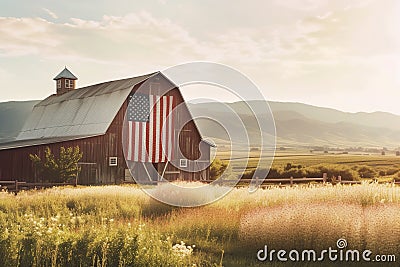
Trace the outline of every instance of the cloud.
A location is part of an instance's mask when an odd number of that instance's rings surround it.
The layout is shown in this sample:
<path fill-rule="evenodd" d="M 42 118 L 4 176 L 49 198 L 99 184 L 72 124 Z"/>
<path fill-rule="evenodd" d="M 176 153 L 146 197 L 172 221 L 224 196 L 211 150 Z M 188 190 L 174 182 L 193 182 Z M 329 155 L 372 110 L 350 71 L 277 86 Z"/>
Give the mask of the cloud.
<path fill-rule="evenodd" d="M 358 8 L 366 6 L 373 2 L 382 2 L 377 0 L 354 0 L 350 1 L 346 0 L 337 0 L 333 1 L 327 0 L 274 0 L 275 5 L 283 7 L 288 9 L 297 10 L 303 12 L 309 12 L 325 10 L 329 10 L 342 8 L 347 9 L 354 8 Z M 351 3 L 351 5 L 348 4 Z"/>
<path fill-rule="evenodd" d="M 314 10 L 320 7 L 323 3 L 323 1 L 317 0 L 282 0 L 275 0 L 275 4 L 283 7 L 292 9 L 301 10 Z"/>
<path fill-rule="evenodd" d="M 161 69 L 179 63 L 196 60 L 215 61 L 230 65 L 250 75 L 261 87 L 272 88 L 276 99 L 284 99 L 288 96 L 311 95 L 323 97 L 326 91 L 341 93 L 351 90 L 359 92 L 383 86 L 392 90 L 399 89 L 399 82 L 400 36 L 397 28 L 400 23 L 399 4 L 395 1 L 386 0 L 385 5 L 378 1 L 354 1 L 350 8 L 347 1 L 310 1 L 302 8 L 301 2 L 292 0 L 284 2 L 288 9 L 297 14 L 293 19 L 271 25 L 263 22 L 263 18 L 257 18 L 260 22 L 258 27 L 241 26 L 217 27 L 200 36 L 190 26 L 172 18 L 160 17 L 145 11 L 130 13 L 123 16 L 106 15 L 98 19 L 72 18 L 66 23 L 54 22 L 41 18 L 24 18 L 0 17 L 0 57 L 19 57 L 34 56 L 43 60 L 48 59 L 63 65 L 86 63 L 112 78 Z"/>
<path fill-rule="evenodd" d="M 274 46 L 265 39 L 259 36 L 263 34 L 256 30 L 242 29 L 232 30 L 220 35 L 214 35 L 202 40 L 193 36 L 190 31 L 168 19 L 162 19 L 156 18 L 146 11 L 119 16 L 103 16 L 101 20 L 87 20 L 80 18 L 71 18 L 68 23 L 56 23 L 40 18 L 18 18 L 0 17 L 0 56 L 14 56 L 35 55 L 45 58 L 54 58 L 72 60 L 96 61 L 105 63 L 110 62 L 124 64 L 128 62 L 150 62 L 166 66 L 188 60 L 205 60 L 247 62 L 263 61 Z"/>
<path fill-rule="evenodd" d="M 54 23 L 41 18 L 22 18 L 0 17 L 0 56 L 11 56 L 36 55 L 46 58 L 61 57 L 70 58 L 77 58 L 110 61 L 128 59 L 135 56 L 144 57 L 151 57 L 161 53 L 165 53 L 164 57 L 173 54 L 186 46 L 194 46 L 196 42 L 183 29 L 167 20 L 157 20 L 145 12 L 138 14 L 132 14 L 122 17 L 104 16 L 102 20 L 98 21 L 85 20 L 76 18 L 71 19 L 69 23 Z"/>
<path fill-rule="evenodd" d="M 50 10 L 46 8 L 42 8 L 42 10 L 44 10 L 48 15 L 54 19 L 58 19 L 58 18 L 57 14 L 56 14 Z"/>
<path fill-rule="evenodd" d="M 0 17 L 0 55 L 5 56 L 19 56 L 39 53 L 39 51 L 47 51 L 53 49 L 58 46 L 62 41 L 58 38 L 53 37 L 58 37 L 54 30 L 54 24 L 40 18 L 24 18 Z"/>
<path fill-rule="evenodd" d="M 96 62 L 126 62 L 130 60 L 156 62 L 162 65 L 171 62 L 194 60 L 209 60 L 250 64 L 284 62 L 287 67 L 290 61 L 295 64 L 328 61 L 334 62 L 344 58 L 364 57 L 373 54 L 398 52 L 399 42 L 396 19 L 395 13 L 384 20 L 370 18 L 386 16 L 387 8 L 373 2 L 368 5 L 360 0 L 349 9 L 343 4 L 341 8 L 328 11 L 316 11 L 293 23 L 287 23 L 272 27 L 262 25 L 256 28 L 237 27 L 199 37 L 194 35 L 190 30 L 166 18 L 158 18 L 145 11 L 128 14 L 124 16 L 104 16 L 98 20 L 89 20 L 81 18 L 71 18 L 68 23 L 56 23 L 40 18 L 10 18 L 0 17 L 0 56 L 38 55 L 47 58 L 55 58 L 78 59 Z M 286 5 L 294 6 L 299 5 L 297 1 L 286 1 Z M 307 1 L 312 6 L 321 1 Z"/>
<path fill-rule="evenodd" d="M 317 18 L 323 20 L 329 18 L 332 14 L 332 12 L 328 12 L 323 15 L 318 15 Z"/>

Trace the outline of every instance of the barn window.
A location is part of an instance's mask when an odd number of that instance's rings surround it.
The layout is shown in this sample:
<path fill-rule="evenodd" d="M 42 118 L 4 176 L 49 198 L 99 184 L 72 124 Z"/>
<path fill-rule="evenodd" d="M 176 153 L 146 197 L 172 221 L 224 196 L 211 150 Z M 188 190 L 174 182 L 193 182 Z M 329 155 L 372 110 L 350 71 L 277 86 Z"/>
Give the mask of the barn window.
<path fill-rule="evenodd" d="M 61 88 L 62 84 L 61 80 L 57 80 L 57 88 Z"/>
<path fill-rule="evenodd" d="M 109 166 L 117 166 L 118 165 L 117 162 L 118 164 L 117 157 L 109 157 Z"/>
<path fill-rule="evenodd" d="M 68 79 L 66 79 L 65 82 L 65 88 L 73 88 L 73 81 Z"/>
<path fill-rule="evenodd" d="M 180 159 L 180 167 L 187 167 L 187 159 Z"/>

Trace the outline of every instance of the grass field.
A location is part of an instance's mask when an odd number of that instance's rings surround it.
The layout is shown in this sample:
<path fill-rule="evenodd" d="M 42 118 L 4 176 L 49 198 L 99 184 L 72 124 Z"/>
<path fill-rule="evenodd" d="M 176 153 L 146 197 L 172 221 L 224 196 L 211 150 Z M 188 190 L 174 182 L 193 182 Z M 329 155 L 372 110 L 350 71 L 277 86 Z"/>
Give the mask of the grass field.
<path fill-rule="evenodd" d="M 136 186 L 63 187 L 39 191 L 20 192 L 17 196 L 4 192 L 0 192 L 0 266 L 322 266 L 331 266 L 333 262 L 292 262 L 286 265 L 278 262 L 257 262 L 257 252 L 266 245 L 272 249 L 299 250 L 312 248 L 318 251 L 336 246 L 336 241 L 341 238 L 346 239 L 351 249 L 371 250 L 374 256 L 378 254 L 400 256 L 400 187 L 389 184 L 364 184 L 351 186 L 339 185 L 312 185 L 262 189 L 250 194 L 246 188 L 236 188 L 222 199 L 209 205 L 195 208 L 176 208 L 154 201 Z M 315 153 L 307 151 L 278 151 L 271 167 L 283 169 L 288 163 L 305 168 L 322 165 L 342 166 L 358 172 L 362 168 L 373 169 L 376 177 L 382 181 L 388 181 L 399 176 L 400 158 L 393 155 L 370 155 Z M 258 161 L 257 152 L 251 152 L 247 170 L 253 170 Z M 243 157 L 232 159 L 233 174 L 243 162 Z M 160 185 L 158 194 L 177 195 L 168 188 Z M 346 266 L 366 266 L 365 262 L 351 265 L 346 261 Z M 371 266 L 398 266 L 394 262 L 389 264 Z M 193 199 L 203 199 L 201 195 L 191 195 Z M 220 153 L 217 157 L 224 158 L 229 154 Z M 342 262 L 333 266 L 341 266 Z"/>
<path fill-rule="evenodd" d="M 135 186 L 114 186 L 67 188 L 55 188 L 42 191 L 22 192 L 16 196 L 4 192 L 0 194 L 0 266 L 259 266 L 267 265 L 256 261 L 256 252 L 265 245 L 275 249 L 299 249 L 312 248 L 317 250 L 335 246 L 338 238 L 345 238 L 352 249 L 369 249 L 375 254 L 395 254 L 398 258 L 400 249 L 400 187 L 375 184 L 364 184 L 355 186 L 294 187 L 259 190 L 251 194 L 245 188 L 235 189 L 220 201 L 199 208 L 174 208 L 154 201 Z M 277 261 L 267 266 L 281 266 Z M 323 264 L 329 266 L 329 261 Z M 304 266 L 304 262 L 297 265 Z"/>

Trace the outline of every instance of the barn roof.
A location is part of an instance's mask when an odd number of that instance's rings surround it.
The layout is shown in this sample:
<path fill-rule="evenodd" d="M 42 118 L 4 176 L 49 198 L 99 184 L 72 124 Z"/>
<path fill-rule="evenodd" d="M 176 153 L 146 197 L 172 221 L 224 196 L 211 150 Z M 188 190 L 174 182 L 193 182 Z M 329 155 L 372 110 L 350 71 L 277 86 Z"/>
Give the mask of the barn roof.
<path fill-rule="evenodd" d="M 86 137 L 105 134 L 117 113 L 133 88 L 133 86 L 147 79 L 157 73 L 152 73 L 146 75 L 125 79 L 107 82 L 89 86 L 74 90 L 61 95 L 52 95 L 35 105 L 31 113 L 21 131 L 15 141 L 58 138 L 62 137 L 66 138 L 75 136 Z"/>
<path fill-rule="evenodd" d="M 3 150 L 17 148 L 32 146 L 49 144 L 61 142 L 69 141 L 86 138 L 93 136 L 89 136 L 85 135 L 86 136 L 68 136 L 56 137 L 48 138 L 34 139 L 18 140 L 2 143 L 0 145 L 0 150 Z"/>
<path fill-rule="evenodd" d="M 98 136 L 105 134 L 107 130 L 134 86 L 154 76 L 159 74 L 168 79 L 160 71 L 136 77 L 106 82 L 101 83 L 85 87 L 70 91 L 61 95 L 52 95 L 35 105 L 30 115 L 27 119 L 24 126 L 15 140 L 10 142 L 0 144 L 0 150 L 39 145 L 61 142 Z M 202 139 L 207 144 L 214 147 L 214 144 Z M 195 120 L 194 122 L 195 126 L 200 135 L 201 135 Z"/>

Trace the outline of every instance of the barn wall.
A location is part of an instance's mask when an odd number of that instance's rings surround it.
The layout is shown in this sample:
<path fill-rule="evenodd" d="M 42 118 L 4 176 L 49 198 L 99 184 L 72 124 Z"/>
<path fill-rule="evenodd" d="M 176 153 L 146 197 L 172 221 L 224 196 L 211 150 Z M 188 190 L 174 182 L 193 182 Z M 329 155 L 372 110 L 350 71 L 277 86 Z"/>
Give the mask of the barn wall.
<path fill-rule="evenodd" d="M 82 169 L 82 175 L 79 182 L 84 184 L 93 183 L 113 183 L 123 176 L 123 172 L 124 168 L 114 167 L 108 167 L 108 155 L 115 155 L 114 149 L 112 145 L 110 145 L 115 138 L 113 134 L 107 134 L 99 137 L 94 137 L 71 141 L 26 147 L 4 150 L 0 151 L 0 180 L 18 180 L 30 182 L 39 182 L 41 181 L 40 177 L 36 177 L 33 165 L 29 158 L 29 154 L 37 154 L 41 159 L 44 155 L 44 149 L 48 146 L 54 154 L 58 154 L 61 147 L 72 147 L 79 146 L 83 153 L 83 157 L 80 162 L 83 163 L 92 163 L 89 165 L 81 165 Z M 97 170 L 97 177 L 85 177 L 86 171 L 90 171 L 91 169 L 90 175 L 95 176 Z M 91 164 L 95 162 L 95 166 Z"/>
<path fill-rule="evenodd" d="M 101 183 L 106 184 L 113 183 L 117 183 L 123 180 L 124 176 L 125 165 L 122 152 L 122 132 L 123 110 L 121 109 L 117 114 L 105 135 L 69 141 L 40 145 L 9 149 L 0 151 L 0 180 L 18 180 L 31 182 L 40 181 L 39 177 L 35 177 L 35 172 L 32 163 L 29 158 L 29 154 L 36 154 L 40 157 L 44 157 L 44 151 L 47 146 L 51 149 L 53 153 L 58 154 L 61 147 L 72 147 L 79 146 L 83 153 L 83 157 L 80 162 L 83 163 L 80 182 L 86 184 Z M 112 156 L 118 156 L 118 166 L 112 167 L 108 166 L 108 158 Z M 83 177 L 89 175 L 98 177 Z"/>

